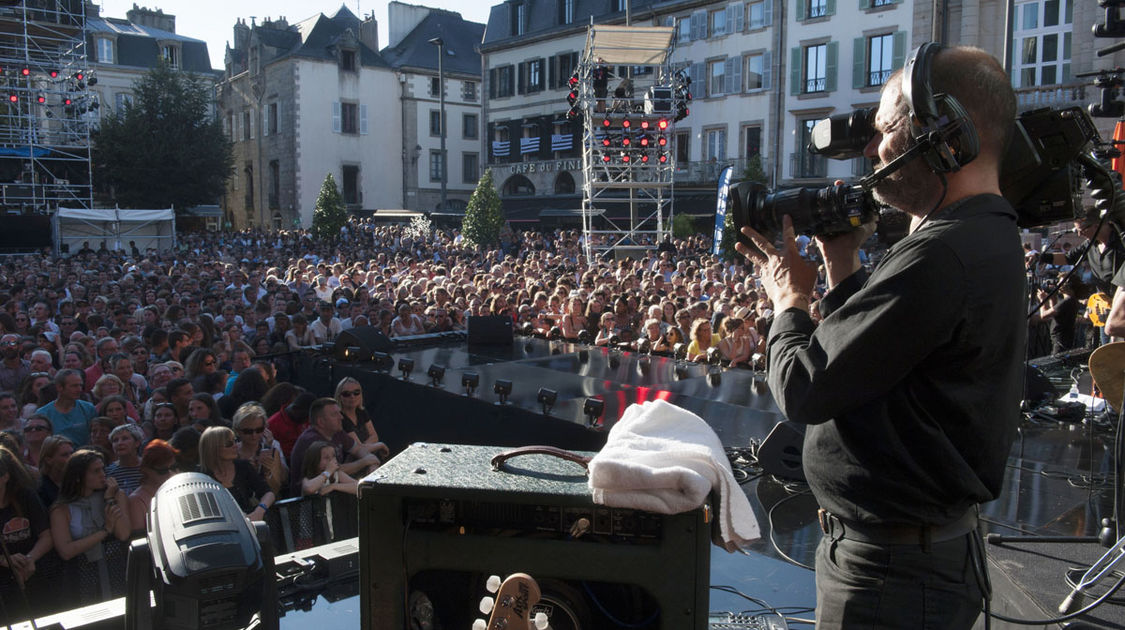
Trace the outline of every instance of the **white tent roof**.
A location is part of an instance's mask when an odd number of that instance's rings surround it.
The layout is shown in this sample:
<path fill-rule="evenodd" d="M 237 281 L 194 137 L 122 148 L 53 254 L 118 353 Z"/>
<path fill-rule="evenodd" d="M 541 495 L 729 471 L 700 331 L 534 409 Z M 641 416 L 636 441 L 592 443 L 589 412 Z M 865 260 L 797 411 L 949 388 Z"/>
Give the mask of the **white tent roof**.
<path fill-rule="evenodd" d="M 99 209 L 65 208 L 60 207 L 57 212 L 57 217 L 62 218 L 89 221 L 145 222 L 162 221 L 175 219 L 174 209 L 159 209 L 155 210 L 145 209 Z"/>
<path fill-rule="evenodd" d="M 670 51 L 674 29 L 669 27 L 613 26 L 598 25 L 589 27 L 584 59 L 593 63 L 600 59 L 610 65 L 663 65 Z"/>

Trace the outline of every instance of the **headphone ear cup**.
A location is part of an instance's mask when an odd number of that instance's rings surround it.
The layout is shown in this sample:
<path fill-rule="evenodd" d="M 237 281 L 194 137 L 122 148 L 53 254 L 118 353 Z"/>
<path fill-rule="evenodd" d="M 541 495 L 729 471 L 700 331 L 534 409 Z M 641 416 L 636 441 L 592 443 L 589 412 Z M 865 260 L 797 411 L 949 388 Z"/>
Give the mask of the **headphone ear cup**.
<path fill-rule="evenodd" d="M 943 173 L 954 172 L 966 165 L 978 156 L 980 151 L 979 136 L 971 119 L 956 98 L 945 94 L 936 94 L 934 99 L 938 112 L 938 121 L 943 121 L 937 130 L 942 140 L 924 154 L 926 160 L 933 171 Z"/>

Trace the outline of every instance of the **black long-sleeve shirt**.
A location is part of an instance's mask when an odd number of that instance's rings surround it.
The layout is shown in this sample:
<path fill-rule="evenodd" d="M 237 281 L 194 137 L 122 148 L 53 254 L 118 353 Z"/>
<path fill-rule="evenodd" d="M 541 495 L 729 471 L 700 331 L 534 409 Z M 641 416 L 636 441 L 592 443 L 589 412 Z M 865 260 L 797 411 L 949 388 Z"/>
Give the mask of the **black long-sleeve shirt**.
<path fill-rule="evenodd" d="M 921 523 L 941 525 L 959 517 L 971 504 L 994 499 L 1001 486 L 1006 460 L 1019 418 L 1026 309 L 1025 277 L 1015 212 L 1005 200 L 995 195 L 978 195 L 944 208 L 892 249 L 868 279 L 861 270 L 838 285 L 820 303 L 824 320 L 817 328 L 807 312 L 793 308 L 777 314 L 769 335 L 769 386 L 787 419 L 808 425 L 802 462 L 811 487 L 821 506 L 845 519 L 873 523 Z"/>

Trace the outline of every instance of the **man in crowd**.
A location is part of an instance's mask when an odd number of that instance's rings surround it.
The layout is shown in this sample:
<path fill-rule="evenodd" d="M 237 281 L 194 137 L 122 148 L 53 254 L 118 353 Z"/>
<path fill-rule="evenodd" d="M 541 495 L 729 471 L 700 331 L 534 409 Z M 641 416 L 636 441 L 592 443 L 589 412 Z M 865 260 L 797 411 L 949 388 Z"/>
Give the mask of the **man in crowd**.
<path fill-rule="evenodd" d="M 304 454 L 313 442 L 320 440 L 331 442 L 337 448 L 337 460 L 341 462 L 340 469 L 350 475 L 358 478 L 379 465 L 380 461 L 372 452 L 376 445 L 365 445 L 354 441 L 343 430 L 342 425 L 343 415 L 336 400 L 331 398 L 321 398 L 313 401 L 309 411 L 310 426 L 300 435 L 293 448 L 290 460 L 291 492 L 299 496 Z M 350 461 L 345 461 L 345 455 L 351 456 Z"/>
<path fill-rule="evenodd" d="M 31 372 L 29 361 L 20 357 L 19 346 L 19 336 L 15 334 L 5 334 L 0 339 L 0 355 L 2 359 L 0 363 L 0 390 L 17 391 L 23 381 Z"/>
<path fill-rule="evenodd" d="M 11 392 L 0 391 L 0 431 L 13 430 L 21 430 L 20 410 L 15 397 Z"/>
<path fill-rule="evenodd" d="M 980 138 L 980 155 L 959 170 L 939 174 L 918 156 L 875 185 L 875 199 L 911 214 L 911 231 L 868 277 L 859 261 L 858 247 L 871 233 L 867 229 L 820 241 L 830 290 L 820 303 L 821 325 L 816 326 L 809 312 L 817 269 L 800 257 L 788 216 L 781 251 L 746 227 L 759 252 L 740 245 L 739 250 L 763 268 L 762 282 L 777 311 L 768 337 L 770 390 L 789 420 L 807 425 L 802 465 L 819 505 L 823 537 L 816 555 L 817 628 L 972 628 L 986 593 L 976 515 L 977 504 L 997 497 L 1018 419 L 1022 387 L 1026 300 L 1022 253 L 1014 209 L 999 195 L 998 170 L 1017 105 L 1005 70 L 980 49 L 948 48 L 935 53 L 929 82 L 931 91 L 953 96 L 966 108 Z M 915 145 L 911 127 L 919 123 L 904 96 L 904 76 L 899 71 L 885 84 L 874 124 L 876 132 L 864 154 L 883 167 Z"/>
<path fill-rule="evenodd" d="M 36 413 L 44 415 L 51 421 L 55 434 L 62 435 L 68 438 L 76 445 L 84 445 L 89 443 L 89 423 L 97 414 L 93 404 L 80 399 L 83 392 L 83 377 L 80 371 L 72 369 L 62 369 L 56 375 L 54 380 L 57 390 L 57 396 L 55 400 L 38 409 Z"/>

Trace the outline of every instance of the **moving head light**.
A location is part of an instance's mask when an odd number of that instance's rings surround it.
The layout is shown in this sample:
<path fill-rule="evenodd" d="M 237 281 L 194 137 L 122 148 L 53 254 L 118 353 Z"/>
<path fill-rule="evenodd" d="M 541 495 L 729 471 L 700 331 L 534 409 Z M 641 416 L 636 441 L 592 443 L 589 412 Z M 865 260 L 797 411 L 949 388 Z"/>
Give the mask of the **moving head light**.
<path fill-rule="evenodd" d="M 1086 112 L 1077 106 L 1059 110 L 1046 108 L 1024 112 L 1016 120 L 1001 168 L 1001 191 L 1016 210 L 1020 228 L 1038 227 L 1082 217 L 1081 178 L 1085 177 L 1095 196 L 1112 196 L 1114 181 L 1104 166 L 1090 155 L 1091 142 L 1099 140 L 1098 132 Z M 782 216 L 790 215 L 796 233 L 823 236 L 843 233 L 871 220 L 878 219 L 883 208 L 869 192 L 881 178 L 869 175 L 857 184 L 772 191 L 755 182 L 732 183 L 729 208 L 739 241 L 752 245 L 741 233 L 741 227 L 748 226 L 770 238 L 780 232 Z M 864 148 L 874 135 L 873 110 L 863 109 L 822 119 L 812 130 L 809 151 L 838 161 L 862 157 Z M 1118 194 L 1118 202 L 1102 210 L 1111 212 L 1112 218 L 1125 226 L 1125 200 Z"/>

